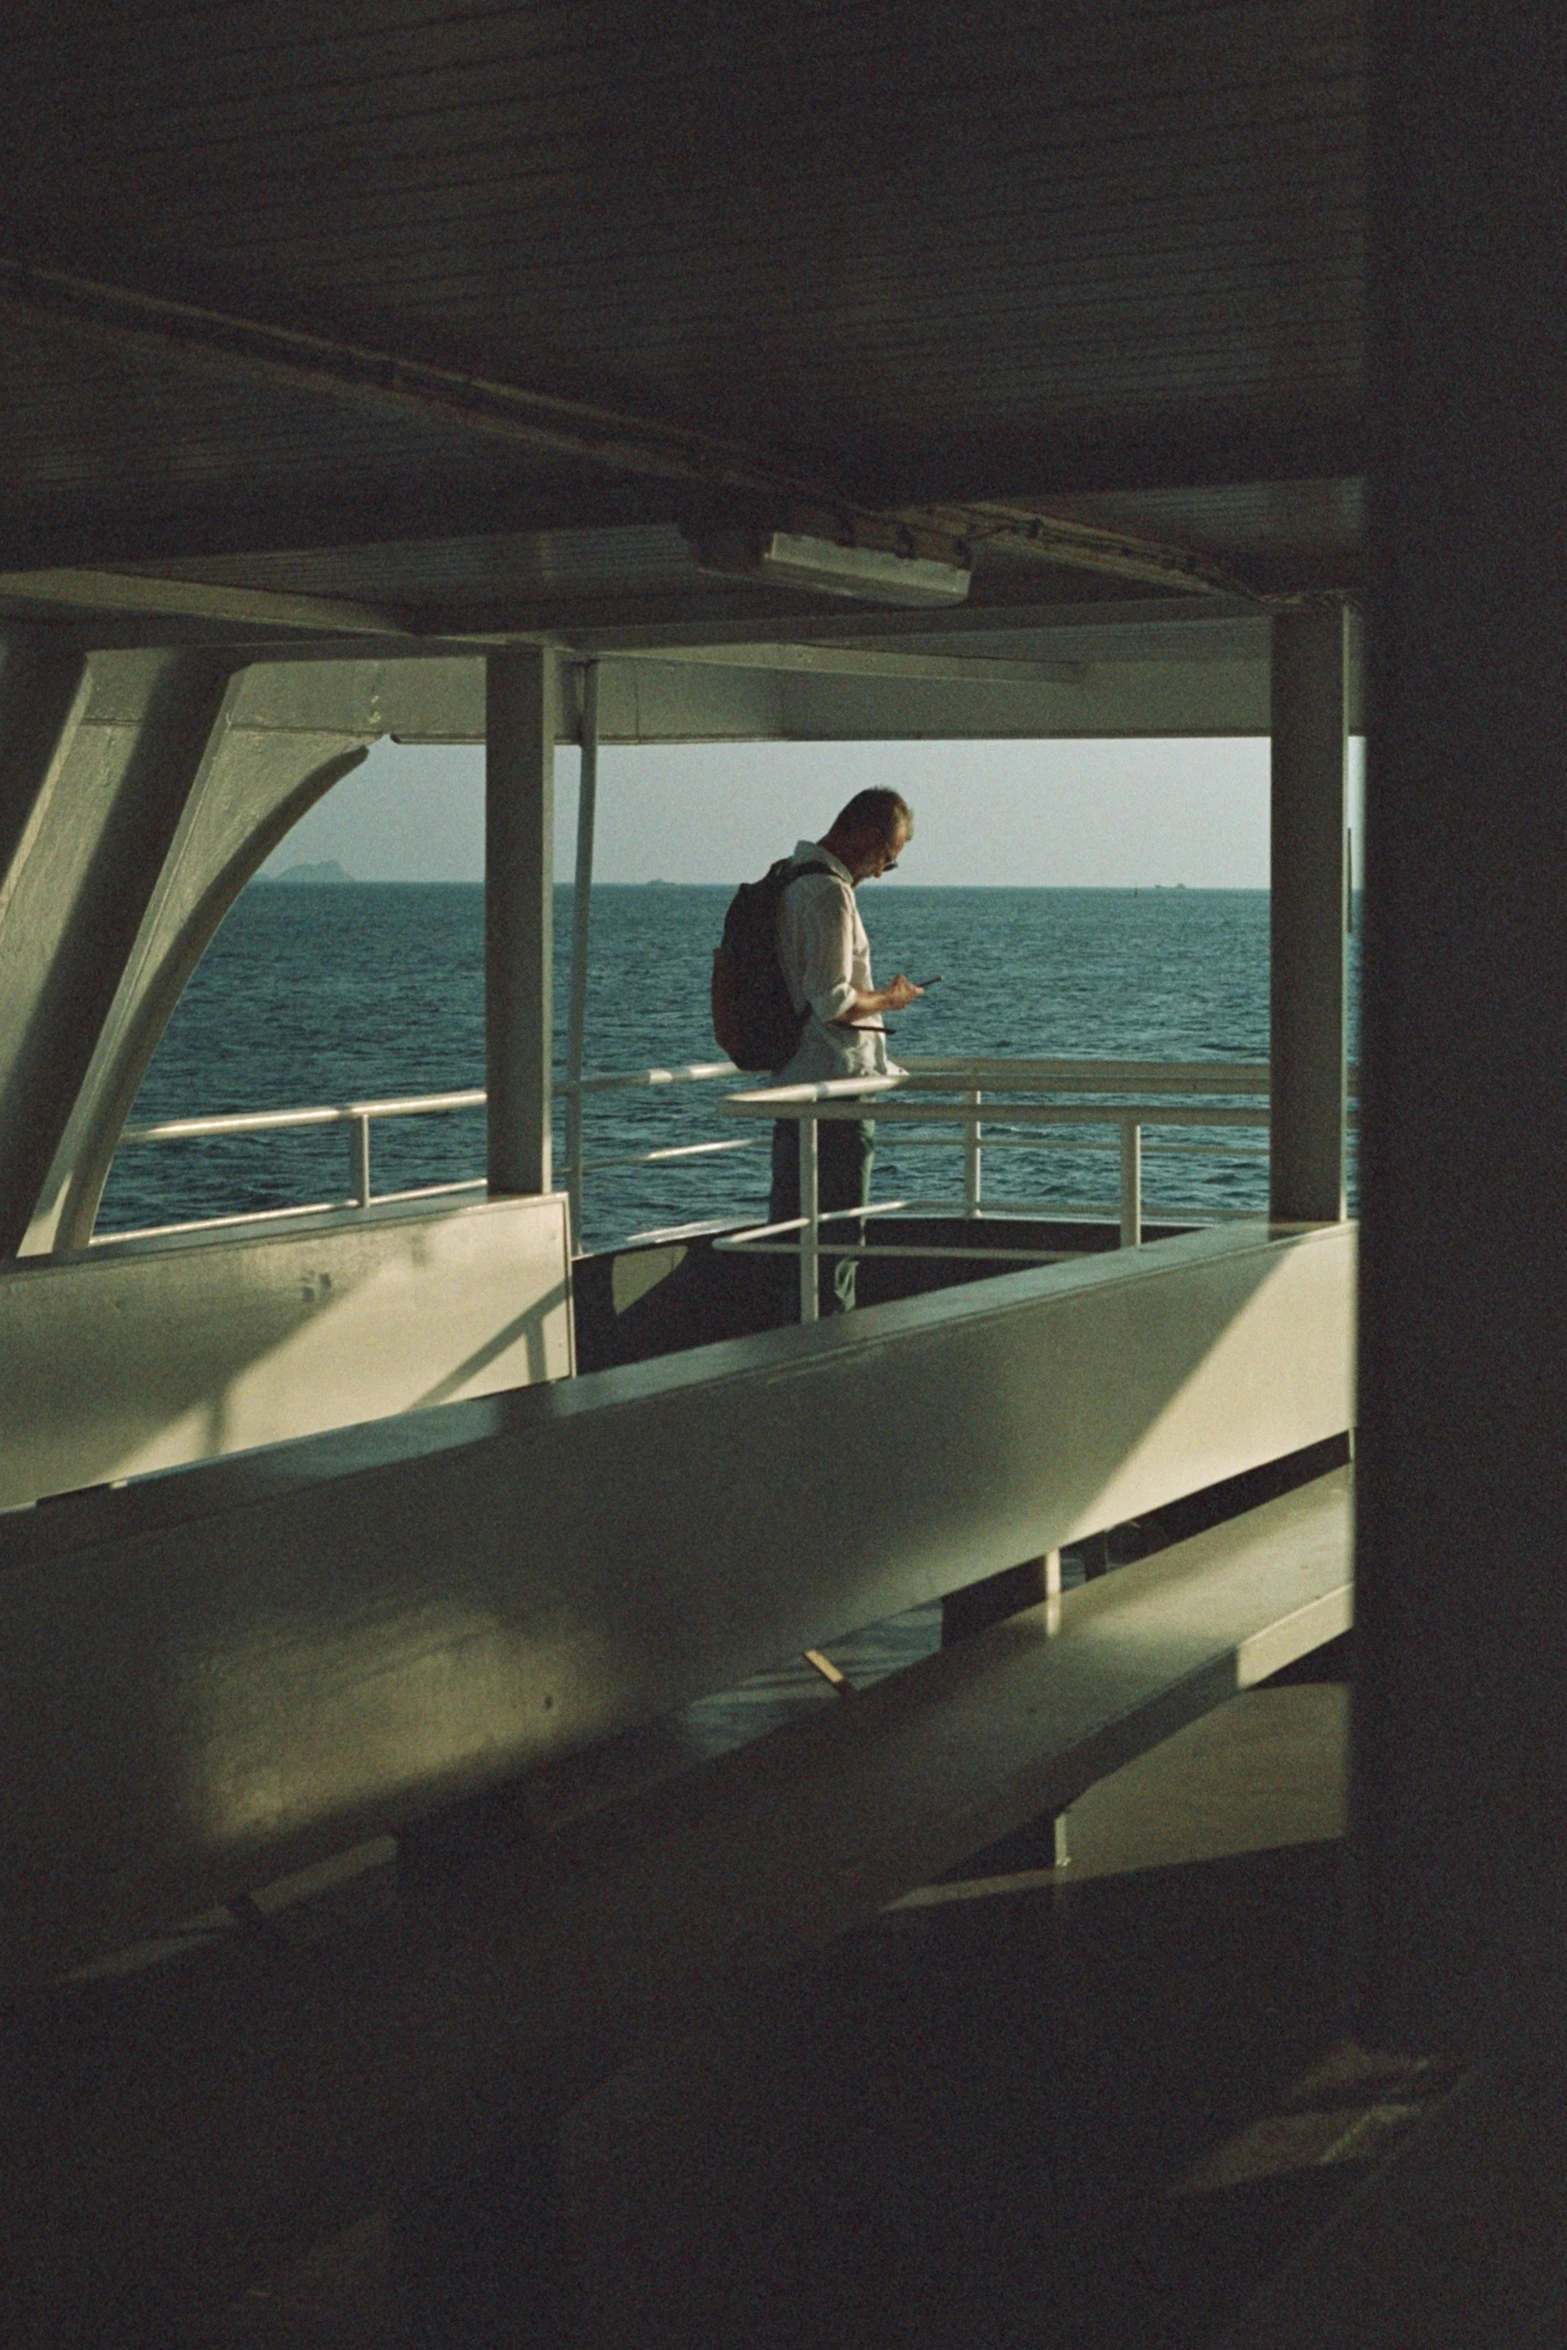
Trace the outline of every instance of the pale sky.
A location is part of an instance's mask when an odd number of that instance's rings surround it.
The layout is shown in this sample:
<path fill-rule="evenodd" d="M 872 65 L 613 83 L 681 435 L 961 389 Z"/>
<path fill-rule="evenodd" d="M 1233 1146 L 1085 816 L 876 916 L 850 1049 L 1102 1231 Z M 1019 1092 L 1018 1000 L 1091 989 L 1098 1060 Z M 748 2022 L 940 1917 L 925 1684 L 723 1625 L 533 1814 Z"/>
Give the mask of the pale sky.
<path fill-rule="evenodd" d="M 595 878 L 611 882 L 734 882 L 757 874 L 801 837 L 819 837 L 850 793 L 868 784 L 891 784 L 915 807 L 916 837 L 888 884 L 1265 888 L 1268 876 L 1268 743 L 1258 739 L 609 747 L 600 752 Z M 358 881 L 480 880 L 483 872 L 482 747 L 418 748 L 383 742 L 309 814 L 267 862 L 271 874 L 298 862 L 335 859 Z M 564 747 L 557 756 L 557 879 L 569 880 L 573 871 L 578 754 Z M 1361 743 L 1352 744 L 1351 805 L 1359 876 Z"/>

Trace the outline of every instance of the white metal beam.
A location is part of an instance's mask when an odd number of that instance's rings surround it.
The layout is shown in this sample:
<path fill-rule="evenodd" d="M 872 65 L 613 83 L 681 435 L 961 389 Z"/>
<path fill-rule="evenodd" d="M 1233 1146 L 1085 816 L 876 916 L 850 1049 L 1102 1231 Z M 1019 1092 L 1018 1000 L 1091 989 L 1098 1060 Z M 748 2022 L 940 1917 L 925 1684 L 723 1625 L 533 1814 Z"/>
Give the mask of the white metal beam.
<path fill-rule="evenodd" d="M 769 643 L 893 643 L 910 637 L 922 640 L 1067 631 L 1087 645 L 1103 631 L 1147 630 L 1173 648 L 1192 647 L 1191 658 L 1214 630 L 1247 630 L 1258 648 L 1266 648 L 1269 618 L 1250 603 L 1219 598 L 1196 600 L 1152 596 L 1070 603 L 975 603 L 951 608 L 913 611 L 866 607 L 768 616 L 689 614 L 671 618 L 630 621 L 606 615 L 599 623 L 575 612 L 562 630 L 577 651 L 605 654 L 694 647 Z"/>
<path fill-rule="evenodd" d="M 1086 674 L 1085 662 L 1048 661 L 976 655 L 965 657 L 942 652 L 889 650 L 845 644 L 820 644 L 809 642 L 760 642 L 751 644 L 686 646 L 634 652 L 620 657 L 698 663 L 740 670 L 780 671 L 794 674 L 907 679 L 925 682 L 1081 684 Z"/>
<path fill-rule="evenodd" d="M 1080 670 L 1078 678 L 989 677 L 990 664 L 973 663 L 974 678 L 844 674 L 680 658 L 602 658 L 600 669 L 600 741 L 605 744 L 766 741 L 1068 739 L 1267 735 L 1271 720 L 1266 652 L 1256 656 L 1201 661 L 1099 660 L 1049 666 Z M 478 742 L 484 739 L 484 665 L 479 654 L 414 660 L 260 663 L 247 672 L 240 709 L 249 724 L 310 731 L 327 724 L 421 742 Z M 557 741 L 575 741 L 578 717 L 569 703 L 557 716 Z"/>

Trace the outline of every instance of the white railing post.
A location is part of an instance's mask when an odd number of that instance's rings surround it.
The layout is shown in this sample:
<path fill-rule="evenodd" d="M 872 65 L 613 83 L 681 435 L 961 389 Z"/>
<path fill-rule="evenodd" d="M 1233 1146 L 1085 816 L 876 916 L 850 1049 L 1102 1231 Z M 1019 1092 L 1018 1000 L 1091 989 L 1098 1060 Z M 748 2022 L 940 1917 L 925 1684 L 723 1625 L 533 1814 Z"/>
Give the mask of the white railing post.
<path fill-rule="evenodd" d="M 351 1116 L 348 1122 L 350 1169 L 350 1184 L 354 1204 L 360 1208 L 368 1207 L 371 1198 L 370 1151 L 370 1116 L 362 1112 Z"/>
<path fill-rule="evenodd" d="M 800 1235 L 800 1321 L 813 1322 L 820 1317 L 818 1291 L 820 1255 L 818 1120 L 808 1112 L 799 1118 L 799 1174 L 800 1214 L 805 1219 Z"/>
<path fill-rule="evenodd" d="M 965 1124 L 964 1137 L 964 1174 L 965 1214 L 969 1219 L 979 1215 L 982 1202 L 982 1171 L 981 1122 L 978 1114 L 983 1098 L 980 1090 L 972 1089 L 965 1096 L 966 1105 L 971 1114 Z"/>
<path fill-rule="evenodd" d="M 1135 1117 L 1121 1117 L 1120 1122 L 1120 1245 L 1135 1247 L 1141 1245 L 1142 1229 L 1141 1177 L 1142 1127 Z"/>

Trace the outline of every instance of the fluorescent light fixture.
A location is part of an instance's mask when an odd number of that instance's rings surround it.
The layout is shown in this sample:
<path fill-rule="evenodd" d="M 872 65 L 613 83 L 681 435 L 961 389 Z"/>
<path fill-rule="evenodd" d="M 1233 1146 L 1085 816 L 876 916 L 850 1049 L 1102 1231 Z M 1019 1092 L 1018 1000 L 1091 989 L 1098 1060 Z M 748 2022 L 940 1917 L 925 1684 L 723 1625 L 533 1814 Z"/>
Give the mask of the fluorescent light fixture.
<path fill-rule="evenodd" d="M 783 530 L 710 533 L 691 540 L 696 560 L 703 569 L 773 585 L 845 596 L 887 605 L 944 606 L 963 602 L 968 596 L 972 571 L 959 561 L 904 554 L 888 548 L 842 543 L 829 538 Z"/>

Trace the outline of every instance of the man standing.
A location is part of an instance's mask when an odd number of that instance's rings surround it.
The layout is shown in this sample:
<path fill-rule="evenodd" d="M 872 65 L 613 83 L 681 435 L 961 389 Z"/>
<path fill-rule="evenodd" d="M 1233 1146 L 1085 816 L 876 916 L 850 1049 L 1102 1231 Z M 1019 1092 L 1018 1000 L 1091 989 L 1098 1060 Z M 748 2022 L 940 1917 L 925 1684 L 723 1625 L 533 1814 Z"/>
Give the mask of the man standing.
<path fill-rule="evenodd" d="M 872 982 L 869 945 L 854 895 L 860 883 L 891 871 L 913 834 L 913 816 L 905 800 L 893 790 L 872 788 L 854 795 L 820 842 L 798 842 L 792 862 L 815 867 L 787 883 L 780 900 L 777 937 L 779 959 L 796 1013 L 804 1016 L 798 1046 L 771 1082 L 797 1084 L 889 1073 L 883 1014 L 900 1010 L 924 992 L 901 973 L 879 991 Z M 871 1120 L 828 1120 L 818 1123 L 818 1189 L 821 1212 L 863 1206 L 868 1202 L 874 1137 Z M 799 1123 L 782 1119 L 774 1125 L 770 1220 L 783 1222 L 800 1215 Z M 838 1259 L 836 1271 L 822 1279 L 822 1312 L 847 1311 L 855 1302 L 856 1260 Z M 828 1237 L 859 1239 L 864 1225 L 839 1223 L 829 1227 Z"/>

